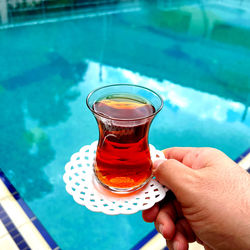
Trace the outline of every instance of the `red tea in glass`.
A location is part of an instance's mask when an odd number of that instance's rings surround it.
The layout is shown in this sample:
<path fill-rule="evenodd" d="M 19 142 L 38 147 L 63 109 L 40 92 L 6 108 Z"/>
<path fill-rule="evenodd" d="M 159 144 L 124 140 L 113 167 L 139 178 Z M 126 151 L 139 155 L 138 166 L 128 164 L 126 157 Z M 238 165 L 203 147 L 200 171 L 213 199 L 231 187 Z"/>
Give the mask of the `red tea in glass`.
<path fill-rule="evenodd" d="M 117 192 L 130 192 L 138 189 L 143 186 L 149 181 L 152 174 L 152 165 L 148 143 L 148 134 L 150 125 L 155 115 L 160 109 L 162 105 L 162 101 L 158 95 L 148 89 L 133 85 L 127 85 L 114 85 L 105 87 L 98 90 L 104 92 L 99 97 L 92 100 L 90 108 L 94 114 L 98 124 L 99 130 L 99 140 L 97 149 L 94 169 L 96 177 L 102 185 L 111 190 Z M 148 92 L 156 98 L 158 106 L 156 108 L 153 103 L 148 100 L 150 95 L 145 98 L 145 92 Z M 92 92 L 88 98 L 88 106 L 90 103 L 90 98 L 96 92 Z"/>

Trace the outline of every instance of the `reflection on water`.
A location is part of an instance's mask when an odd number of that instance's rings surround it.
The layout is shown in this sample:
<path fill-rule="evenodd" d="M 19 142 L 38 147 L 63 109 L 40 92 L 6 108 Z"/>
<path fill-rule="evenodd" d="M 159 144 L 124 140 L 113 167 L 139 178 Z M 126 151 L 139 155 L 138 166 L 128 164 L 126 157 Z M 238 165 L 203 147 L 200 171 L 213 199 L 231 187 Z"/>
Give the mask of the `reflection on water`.
<path fill-rule="evenodd" d="M 43 197 L 46 193 L 51 192 L 53 188 L 43 170 L 55 157 L 55 152 L 51 145 L 50 140 L 43 128 L 54 125 L 67 120 L 70 115 L 70 111 L 68 106 L 69 102 L 77 98 L 79 94 L 77 91 L 72 90 L 72 87 L 77 84 L 80 75 L 83 75 L 87 67 L 84 63 L 75 65 L 71 65 L 64 60 L 61 56 L 54 54 L 48 54 L 48 62 L 38 67 L 33 68 L 14 77 L 1 81 L 0 102 L 1 117 L 0 122 L 1 131 L 0 136 L 0 146 L 1 150 L 0 154 L 2 170 L 12 179 L 15 185 L 25 199 L 30 200 Z"/>
<path fill-rule="evenodd" d="M 246 126 L 250 126 L 250 119 L 246 120 L 247 114 L 246 108 L 246 104 L 225 99 L 218 96 L 190 88 L 185 87 L 179 84 L 177 84 L 167 81 L 160 82 L 155 79 L 149 78 L 133 72 L 123 69 L 118 69 L 110 67 L 103 67 L 104 82 L 111 78 L 115 78 L 116 81 L 129 83 L 143 85 L 156 91 L 161 94 L 167 109 L 171 109 L 175 113 L 179 111 L 189 114 L 198 118 L 199 119 L 212 119 L 219 122 L 245 122 Z M 94 63 L 90 63 L 88 67 L 94 67 L 98 68 L 98 64 Z"/>
<path fill-rule="evenodd" d="M 160 80 L 165 79 L 190 87 L 245 103 L 249 106 L 250 80 L 248 69 L 250 62 L 250 28 L 249 24 L 250 20 L 249 9 L 242 9 L 239 11 L 216 5 L 185 5 L 178 8 L 168 8 L 160 9 L 155 5 L 151 5 L 139 18 L 134 17 L 133 22 L 130 16 L 119 17 L 121 22 L 125 24 L 137 27 L 137 35 L 148 33 L 148 36 L 142 35 L 143 42 L 133 42 L 134 48 L 133 49 L 137 54 L 137 58 L 133 58 L 138 64 L 125 65 L 126 68 Z M 126 51 L 125 57 L 133 57 L 132 51 Z M 139 58 L 144 58 L 143 63 Z M 111 39 L 119 39 L 117 36 Z M 142 57 L 146 53 L 147 57 Z"/>

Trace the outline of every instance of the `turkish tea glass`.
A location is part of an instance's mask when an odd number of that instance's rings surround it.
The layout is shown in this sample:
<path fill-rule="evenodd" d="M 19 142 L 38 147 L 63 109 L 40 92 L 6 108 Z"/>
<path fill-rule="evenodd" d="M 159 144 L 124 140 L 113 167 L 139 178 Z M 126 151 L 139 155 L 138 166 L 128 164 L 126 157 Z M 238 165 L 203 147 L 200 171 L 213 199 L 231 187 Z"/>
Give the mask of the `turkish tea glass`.
<path fill-rule="evenodd" d="M 152 173 L 152 164 L 148 142 L 148 134 L 151 122 L 163 106 L 163 100 L 157 93 L 147 88 L 135 85 L 127 84 L 118 84 L 116 85 L 110 85 L 96 89 L 89 94 L 86 101 L 88 107 L 95 117 L 98 124 L 99 132 L 99 138 L 94 166 L 94 173 L 99 183 L 110 191 L 118 193 L 129 193 L 141 188 L 151 179 Z"/>

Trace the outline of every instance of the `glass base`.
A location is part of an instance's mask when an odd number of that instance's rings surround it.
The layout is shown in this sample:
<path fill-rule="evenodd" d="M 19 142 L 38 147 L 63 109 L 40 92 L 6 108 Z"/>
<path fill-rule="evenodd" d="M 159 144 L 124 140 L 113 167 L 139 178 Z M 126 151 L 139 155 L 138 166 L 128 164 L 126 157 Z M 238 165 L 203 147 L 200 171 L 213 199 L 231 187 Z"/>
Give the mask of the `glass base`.
<path fill-rule="evenodd" d="M 129 188 L 120 188 L 109 186 L 101 182 L 95 173 L 95 171 L 94 170 L 94 175 L 97 182 L 103 187 L 107 190 L 114 193 L 119 194 L 129 194 L 139 190 L 143 188 L 144 188 L 144 187 L 152 178 L 152 176 L 151 176 L 145 181 L 141 184 L 140 185 Z"/>
<path fill-rule="evenodd" d="M 66 190 L 74 199 L 77 203 L 84 206 L 94 212 L 101 212 L 109 215 L 128 214 L 133 214 L 139 211 L 151 208 L 155 203 L 160 201 L 165 197 L 167 189 L 153 178 L 149 178 L 149 182 L 146 181 L 139 186 L 124 190 L 113 190 L 109 188 L 105 188 L 105 185 L 100 184 L 95 175 L 94 170 L 94 163 L 95 151 L 97 147 L 97 140 L 90 145 L 86 145 L 81 148 L 79 152 L 74 153 L 71 157 L 69 162 L 65 166 L 65 172 L 63 176 L 63 179 L 66 185 Z M 150 145 L 151 160 L 153 161 L 159 159 L 166 159 L 162 151 L 156 150 L 154 146 Z M 119 191 L 125 191 L 124 195 Z M 132 191 L 136 189 L 137 191 Z"/>

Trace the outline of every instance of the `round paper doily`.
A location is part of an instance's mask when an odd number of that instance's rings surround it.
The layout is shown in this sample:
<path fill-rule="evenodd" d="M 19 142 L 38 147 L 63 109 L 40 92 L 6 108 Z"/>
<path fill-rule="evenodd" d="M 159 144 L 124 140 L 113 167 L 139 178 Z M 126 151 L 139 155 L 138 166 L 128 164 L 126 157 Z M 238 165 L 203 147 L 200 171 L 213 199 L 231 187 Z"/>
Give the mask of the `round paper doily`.
<path fill-rule="evenodd" d="M 102 187 L 96 180 L 93 169 L 93 165 L 97 146 L 97 140 L 90 145 L 83 146 L 80 151 L 72 155 L 70 161 L 66 164 L 63 179 L 66 184 L 66 191 L 73 196 L 74 200 L 81 205 L 85 206 L 90 210 L 96 212 L 102 212 L 109 215 L 126 214 L 132 214 L 138 212 L 138 211 L 147 209 L 151 207 L 157 202 L 161 201 L 165 196 L 167 188 L 154 179 L 151 179 L 146 186 L 138 191 L 128 194 L 119 194 L 111 192 Z M 164 154 L 160 151 L 156 150 L 154 146 L 150 145 L 151 160 L 164 159 Z"/>

